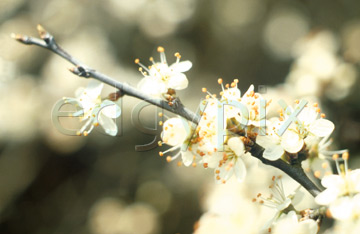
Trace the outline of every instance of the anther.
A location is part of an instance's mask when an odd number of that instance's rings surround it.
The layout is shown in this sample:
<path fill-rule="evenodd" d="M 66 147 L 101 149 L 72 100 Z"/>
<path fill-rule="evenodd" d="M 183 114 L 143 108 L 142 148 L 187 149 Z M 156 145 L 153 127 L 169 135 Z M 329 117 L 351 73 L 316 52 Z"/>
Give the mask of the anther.
<path fill-rule="evenodd" d="M 162 47 L 160 45 L 157 49 L 158 52 L 160 53 L 165 51 L 166 50 Z"/>
<path fill-rule="evenodd" d="M 163 157 L 162 156 L 164 155 L 163 152 L 159 152 L 159 156 Z"/>
<path fill-rule="evenodd" d="M 221 78 L 218 79 L 218 84 L 222 84 L 223 83 L 223 79 Z"/>
<path fill-rule="evenodd" d="M 135 59 L 134 63 L 135 61 L 135 64 L 137 64 L 141 61 L 138 59 L 139 58 Z"/>
<path fill-rule="evenodd" d="M 206 93 L 207 91 L 207 89 L 206 88 L 202 88 L 202 92 Z"/>

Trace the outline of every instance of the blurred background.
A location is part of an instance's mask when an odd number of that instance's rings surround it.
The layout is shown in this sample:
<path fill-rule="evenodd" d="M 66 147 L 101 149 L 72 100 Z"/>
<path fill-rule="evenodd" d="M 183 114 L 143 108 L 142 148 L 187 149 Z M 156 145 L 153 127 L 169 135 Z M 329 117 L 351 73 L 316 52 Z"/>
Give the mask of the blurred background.
<path fill-rule="evenodd" d="M 257 168 L 250 169 L 245 185 L 232 184 L 222 187 L 213 183 L 213 171 L 200 168 L 178 167 L 176 162 L 169 163 L 158 155 L 159 148 L 141 152 L 135 151 L 135 145 L 150 143 L 155 137 L 144 134 L 131 124 L 131 111 L 140 101 L 129 97 L 122 98 L 122 118 L 117 122 L 122 136 L 110 137 L 96 130 L 86 137 L 65 136 L 52 125 L 51 112 L 54 104 L 63 97 L 73 97 L 76 89 L 87 84 L 87 80 L 75 76 L 68 71 L 71 65 L 50 52 L 35 46 L 25 46 L 10 38 L 11 32 L 38 37 L 35 26 L 39 23 L 52 33 L 63 48 L 91 67 L 117 79 L 135 86 L 142 77 L 133 61 L 137 57 L 146 65 L 151 55 L 158 61 L 157 46 L 164 46 L 169 64 L 175 61 L 174 52 L 180 52 L 183 60 L 191 60 L 194 66 L 187 74 L 190 85 L 186 90 L 177 92 L 182 102 L 192 110 L 196 109 L 203 94 L 200 89 L 205 86 L 212 94 L 221 91 L 216 81 L 221 76 L 227 83 L 238 77 L 240 90 L 244 93 L 250 84 L 266 86 L 265 96 L 273 99 L 274 112 L 277 108 L 276 100 L 282 98 L 290 103 L 297 97 L 321 103 L 323 112 L 336 124 L 334 149 L 349 148 L 351 157 L 350 164 L 353 168 L 359 166 L 360 140 L 360 87 L 358 78 L 360 55 L 360 2 L 356 0 L 318 1 L 300 0 L 110 0 L 1 0 L 0 5 L 0 233 L 61 233 L 122 234 L 191 233 L 196 229 L 198 233 L 257 233 L 259 229 L 255 224 L 258 208 L 250 199 L 258 193 L 258 188 L 271 179 L 272 174 L 278 171 L 266 167 L 266 172 Z M 145 127 L 156 128 L 156 107 L 146 107 L 139 117 Z M 241 210 L 249 211 L 231 220 L 232 224 L 220 214 L 236 213 Z M 107 87 L 103 91 L 104 98 L 115 89 Z"/>

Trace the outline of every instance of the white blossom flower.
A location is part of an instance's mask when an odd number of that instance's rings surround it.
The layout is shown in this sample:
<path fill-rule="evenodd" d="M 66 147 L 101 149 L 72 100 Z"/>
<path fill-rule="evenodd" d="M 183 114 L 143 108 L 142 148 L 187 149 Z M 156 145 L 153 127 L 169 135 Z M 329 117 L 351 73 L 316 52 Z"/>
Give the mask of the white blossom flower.
<path fill-rule="evenodd" d="M 276 118 L 273 118 L 267 121 L 267 133 L 265 136 L 259 135 L 256 139 L 256 143 L 257 143 L 265 149 L 263 155 L 264 158 L 274 161 L 280 158 L 285 152 L 285 151 L 281 143 L 282 138 L 278 134 L 277 132 L 280 127 L 281 122 Z"/>
<path fill-rule="evenodd" d="M 234 173 L 236 178 L 239 182 L 243 181 L 246 175 L 246 167 L 241 157 L 245 155 L 245 151 L 243 141 L 238 137 L 232 137 L 227 141 L 227 145 L 225 145 L 225 152 L 223 153 L 223 157 L 220 161 L 218 167 L 215 168 L 215 181 L 219 183 L 224 183 L 231 178 Z"/>
<path fill-rule="evenodd" d="M 284 214 L 280 217 L 271 230 L 272 233 L 277 234 L 316 234 L 318 231 L 318 226 L 316 222 L 312 219 L 308 219 L 301 221 L 299 221 L 299 217 L 296 215 L 295 211 L 290 211 L 287 215 Z"/>
<path fill-rule="evenodd" d="M 360 194 L 358 194 L 353 197 L 345 197 L 341 200 L 340 204 L 332 209 L 331 214 L 336 214 L 336 221 L 335 225 L 333 229 L 334 232 L 329 232 L 332 233 L 339 233 L 356 234 L 360 232 Z"/>
<path fill-rule="evenodd" d="M 265 119 L 265 112 L 260 114 L 260 107 L 261 103 L 260 101 L 262 98 L 260 94 L 254 92 L 254 85 L 251 85 L 241 98 L 241 91 L 237 88 L 238 80 L 239 79 L 235 79 L 231 84 L 231 88 L 228 84 L 225 90 L 222 83 L 222 79 L 218 79 L 218 83 L 222 85 L 222 90 L 221 95 L 222 97 L 220 101 L 227 103 L 229 101 L 237 101 L 247 109 L 248 115 L 246 116 L 236 107 L 230 105 L 226 105 L 225 110 L 225 114 L 226 118 L 236 118 L 238 122 L 241 122 L 241 118 L 246 118 L 248 126 L 252 125 L 256 127 L 260 127 L 260 120 Z M 265 106 L 261 107 L 265 110 Z M 267 104 L 266 105 L 270 104 L 270 102 Z"/>
<path fill-rule="evenodd" d="M 197 145 L 191 143 L 191 138 L 193 131 L 187 121 L 183 120 L 179 118 L 171 118 L 166 120 L 163 126 L 163 130 L 161 135 L 163 142 L 161 142 L 169 145 L 173 147 L 163 152 L 159 152 L 160 156 L 162 156 L 167 153 L 179 150 L 179 151 L 174 157 L 168 156 L 166 161 L 171 161 L 176 159 L 181 155 L 184 166 L 188 166 L 192 164 L 194 159 L 196 156 L 192 150 L 196 149 Z"/>
<path fill-rule="evenodd" d="M 320 117 L 320 110 L 317 106 L 317 104 L 313 105 L 317 108 L 310 107 L 306 107 L 299 113 L 297 117 L 297 121 L 291 124 L 281 137 L 281 144 L 285 151 L 292 153 L 296 153 L 300 151 L 303 147 L 305 143 L 309 147 L 316 142 L 319 137 L 325 137 L 329 135 L 333 132 L 334 128 L 334 124 L 330 121 L 319 117 Z M 285 113 L 285 118 L 288 118 L 288 113 Z"/>
<path fill-rule="evenodd" d="M 77 104 L 80 104 L 81 110 L 73 114 L 73 116 L 80 116 L 85 123 L 78 132 L 78 136 L 82 134 L 86 136 L 93 130 L 94 126 L 98 126 L 100 124 L 108 135 L 115 136 L 118 130 L 116 123 L 113 119 L 119 117 L 121 113 L 120 107 L 115 103 L 109 100 L 102 100 L 100 95 L 104 84 L 95 80 L 91 80 L 88 84 L 86 88 L 81 87 L 77 89 L 75 94 L 76 98 L 64 98 L 66 102 Z"/>
<path fill-rule="evenodd" d="M 345 157 L 345 169 L 338 174 L 340 175 L 328 175 L 324 176 L 321 182 L 326 189 L 317 196 L 315 200 L 318 204 L 323 205 L 329 206 L 330 211 L 333 217 L 341 220 L 349 218 L 351 214 L 353 205 L 352 204 L 352 198 L 360 192 L 360 168 L 352 171 L 348 171 L 347 166 L 347 160 Z M 337 160 L 336 159 L 337 167 L 339 168 Z"/>
<path fill-rule="evenodd" d="M 140 63 L 138 59 L 134 61 L 141 66 L 139 69 L 145 77 L 138 83 L 138 89 L 152 96 L 161 98 L 163 94 L 167 94 L 168 89 L 179 90 L 185 89 L 188 85 L 188 81 L 186 75 L 182 73 L 188 71 L 192 67 L 192 63 L 189 61 L 184 61 L 180 62 L 181 55 L 178 53 L 174 53 L 177 58 L 175 63 L 169 66 L 167 62 L 163 47 L 158 47 L 158 51 L 160 54 L 161 62 L 154 62 L 153 58 L 149 58 L 153 63 L 151 66 L 147 67 Z"/>
<path fill-rule="evenodd" d="M 271 191 L 270 195 L 269 197 L 265 197 L 260 193 L 258 194 L 256 198 L 253 199 L 253 203 L 259 201 L 260 204 L 275 210 L 275 213 L 272 219 L 267 222 L 263 228 L 264 230 L 268 230 L 273 224 L 277 222 L 281 216 L 283 214 L 289 211 L 290 210 L 295 210 L 291 203 L 295 204 L 295 196 L 298 191 L 300 188 L 300 186 L 291 193 L 287 195 L 285 194 L 284 187 L 282 181 L 282 176 L 278 176 L 278 177 L 273 176 L 272 179 L 272 183 L 269 187 Z"/>

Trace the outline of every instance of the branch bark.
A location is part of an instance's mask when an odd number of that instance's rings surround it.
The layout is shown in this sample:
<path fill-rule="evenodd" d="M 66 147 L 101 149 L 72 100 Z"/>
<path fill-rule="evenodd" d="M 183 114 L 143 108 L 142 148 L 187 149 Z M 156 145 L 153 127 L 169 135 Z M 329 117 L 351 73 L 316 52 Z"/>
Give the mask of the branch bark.
<path fill-rule="evenodd" d="M 49 50 L 57 54 L 76 66 L 69 71 L 80 77 L 96 79 L 120 90 L 122 94 L 125 94 L 145 101 L 149 103 L 165 109 L 166 110 L 181 116 L 190 121 L 196 124 L 198 124 L 200 120 L 200 116 L 196 115 L 195 113 L 188 109 L 178 100 L 176 105 L 170 106 L 166 101 L 159 99 L 155 99 L 143 93 L 126 83 L 118 81 L 87 66 L 72 56 L 60 47 L 56 42 L 53 36 L 49 33 L 39 24 L 37 28 L 41 39 L 31 37 L 17 34 L 11 37 L 24 44 L 31 45 L 35 45 Z M 268 160 L 263 157 L 264 148 L 255 143 L 249 151 L 253 157 L 255 157 L 267 165 L 270 165 L 279 169 L 286 173 L 304 187 L 311 195 L 315 196 L 322 191 L 308 178 L 303 170 L 300 166 L 293 166 L 280 159 L 273 161 Z"/>

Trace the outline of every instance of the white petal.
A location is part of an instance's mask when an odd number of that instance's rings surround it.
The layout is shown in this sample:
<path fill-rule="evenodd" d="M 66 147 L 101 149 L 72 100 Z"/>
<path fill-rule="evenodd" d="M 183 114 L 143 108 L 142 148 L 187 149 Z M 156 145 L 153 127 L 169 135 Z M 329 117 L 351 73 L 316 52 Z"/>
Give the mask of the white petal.
<path fill-rule="evenodd" d="M 239 137 L 233 137 L 228 140 L 227 144 L 234 153 L 238 156 L 240 156 L 244 154 L 244 145 L 242 141 L 241 141 Z"/>
<path fill-rule="evenodd" d="M 214 170 L 216 172 L 218 170 L 221 172 L 218 174 L 215 173 L 215 179 L 216 183 L 223 183 L 223 181 L 227 181 L 231 178 L 234 173 L 234 169 L 232 168 L 229 170 L 227 170 L 225 169 L 226 165 L 223 166 L 219 168 L 219 167 Z M 220 180 L 217 180 L 217 176 L 220 176 Z"/>
<path fill-rule="evenodd" d="M 176 73 L 178 74 L 172 75 L 170 77 L 168 83 L 169 88 L 176 89 L 174 90 L 179 90 L 187 88 L 188 84 L 188 79 L 187 81 L 186 75 L 185 75 L 181 73 Z"/>
<path fill-rule="evenodd" d="M 77 98 L 83 95 L 83 94 L 85 90 L 85 88 L 84 87 L 80 87 L 76 89 L 75 93 L 75 97 L 77 97 Z"/>
<path fill-rule="evenodd" d="M 98 120 L 100 125 L 101 125 L 107 134 L 112 136 L 116 136 L 118 130 L 114 120 L 113 119 L 108 117 L 101 113 L 100 112 Z"/>
<path fill-rule="evenodd" d="M 233 169 L 237 180 L 239 181 L 237 182 L 241 182 L 243 181 L 245 177 L 247 172 L 246 169 L 244 162 L 239 158 L 238 158 Z"/>
<path fill-rule="evenodd" d="M 309 130 L 310 132 L 319 137 L 324 137 L 330 135 L 333 131 L 335 127 L 333 123 L 331 121 L 324 119 L 319 119 L 310 125 Z"/>
<path fill-rule="evenodd" d="M 101 93 L 101 91 L 103 87 L 103 83 L 100 82 L 96 80 L 91 80 L 88 84 L 85 91 L 87 96 L 88 96 L 92 99 L 96 99 Z"/>
<path fill-rule="evenodd" d="M 160 95 L 167 92 L 167 89 L 165 84 L 159 80 L 153 77 L 148 76 L 141 79 L 137 86 L 139 90 L 145 93 L 154 97 L 160 97 Z"/>
<path fill-rule="evenodd" d="M 184 165 L 187 166 L 191 165 L 193 161 L 194 156 L 192 152 L 187 150 L 188 151 L 182 152 L 181 151 L 182 160 Z"/>
<path fill-rule="evenodd" d="M 301 110 L 297 117 L 299 121 L 303 123 L 304 125 L 308 125 L 314 122 L 316 119 L 318 115 L 318 114 L 314 108 L 306 107 L 305 108 Z"/>
<path fill-rule="evenodd" d="M 341 197 L 332 202 L 329 208 L 332 215 L 335 219 L 344 220 L 345 220 L 349 219 L 352 213 L 354 206 L 354 204 L 351 198 L 349 197 Z"/>
<path fill-rule="evenodd" d="M 290 153 L 295 153 L 299 152 L 302 148 L 304 143 L 303 139 L 300 138 L 299 135 L 293 132 L 288 130 L 289 131 L 285 131 L 281 138 L 281 145 L 285 151 L 289 152 Z"/>
<path fill-rule="evenodd" d="M 325 175 L 321 181 L 321 183 L 325 188 L 336 187 L 340 187 L 344 182 L 343 178 L 341 176 L 337 175 Z"/>
<path fill-rule="evenodd" d="M 193 64 L 189 61 L 183 61 L 181 62 L 172 64 L 170 67 L 170 69 L 171 69 L 175 72 L 185 72 L 191 69 L 192 65 Z"/>
<path fill-rule="evenodd" d="M 275 142 L 276 140 L 274 136 L 272 136 L 268 135 L 264 136 L 259 135 L 256 139 L 256 143 L 263 147 L 263 148 L 272 147 L 277 144 Z"/>
<path fill-rule="evenodd" d="M 339 192 L 337 189 L 332 189 L 328 188 L 319 194 L 315 197 L 315 202 L 320 205 L 328 205 L 333 202 L 333 201 L 337 199 Z"/>
<path fill-rule="evenodd" d="M 292 202 L 290 198 L 288 198 L 286 199 L 275 208 L 279 211 L 281 211 L 287 208 L 291 203 Z"/>
<path fill-rule="evenodd" d="M 263 154 L 263 157 L 269 160 L 275 161 L 276 160 L 280 158 L 284 154 L 284 150 L 281 145 L 277 145 L 273 144 L 275 145 L 265 148 L 265 150 Z"/>
<path fill-rule="evenodd" d="M 251 91 L 254 91 L 254 85 L 250 85 L 249 89 L 246 91 L 243 97 L 246 97 L 248 95 L 246 94 L 250 94 Z"/>
<path fill-rule="evenodd" d="M 116 118 L 120 116 L 121 112 L 121 110 L 119 106 L 115 103 L 109 100 L 104 100 L 101 104 L 101 112 L 106 116 L 110 118 Z"/>

